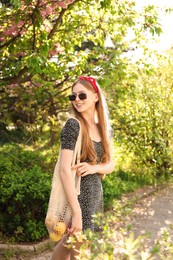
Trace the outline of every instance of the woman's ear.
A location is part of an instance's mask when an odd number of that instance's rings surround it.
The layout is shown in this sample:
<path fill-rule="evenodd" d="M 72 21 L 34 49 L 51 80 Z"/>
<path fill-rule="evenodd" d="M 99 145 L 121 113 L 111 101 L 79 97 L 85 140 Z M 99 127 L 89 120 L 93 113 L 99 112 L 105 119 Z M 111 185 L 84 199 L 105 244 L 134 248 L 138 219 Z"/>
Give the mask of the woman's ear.
<path fill-rule="evenodd" d="M 95 93 L 95 101 L 96 103 L 99 99 L 98 93 Z"/>

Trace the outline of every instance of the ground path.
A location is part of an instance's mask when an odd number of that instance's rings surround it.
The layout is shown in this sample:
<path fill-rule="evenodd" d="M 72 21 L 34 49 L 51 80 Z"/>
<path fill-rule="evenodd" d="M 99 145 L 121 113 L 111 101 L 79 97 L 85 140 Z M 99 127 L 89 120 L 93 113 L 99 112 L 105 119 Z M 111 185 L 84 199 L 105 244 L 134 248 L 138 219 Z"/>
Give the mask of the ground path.
<path fill-rule="evenodd" d="M 131 215 L 130 222 L 133 228 L 132 229 L 136 236 L 140 235 L 144 233 L 150 233 L 150 243 L 154 243 L 158 236 L 160 230 L 166 227 L 167 228 L 172 224 L 173 226 L 173 186 L 165 187 L 156 191 L 156 189 L 150 188 L 141 189 L 130 195 L 132 196 L 126 196 L 131 199 L 135 199 L 135 203 Z M 10 259 L 27 260 L 50 260 L 51 255 L 51 251 L 47 251 L 39 254 L 35 254 L 29 257 L 23 257 L 21 253 L 20 259 L 19 257 Z"/>
<path fill-rule="evenodd" d="M 142 200 L 135 204 L 135 206 L 133 210 L 134 217 L 132 219 L 132 223 L 133 229 L 136 235 L 137 236 L 146 233 L 148 233 L 150 237 L 151 242 L 154 242 L 157 238 L 161 230 L 166 229 L 164 228 L 169 229 L 169 228 L 172 224 L 173 227 L 173 186 L 171 186 L 163 189 L 156 193 Z"/>

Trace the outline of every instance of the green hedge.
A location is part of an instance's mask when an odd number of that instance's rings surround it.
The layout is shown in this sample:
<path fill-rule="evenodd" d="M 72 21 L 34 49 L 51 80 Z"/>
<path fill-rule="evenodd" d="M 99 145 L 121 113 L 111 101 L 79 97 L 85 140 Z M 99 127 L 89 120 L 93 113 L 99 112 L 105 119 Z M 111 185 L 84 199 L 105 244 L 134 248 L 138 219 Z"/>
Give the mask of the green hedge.
<path fill-rule="evenodd" d="M 17 144 L 5 144 L 0 150 L 0 204 L 1 209 L 0 216 L 0 231 L 4 240 L 6 239 L 11 242 L 20 242 L 39 241 L 47 236 L 47 231 L 44 222 L 50 193 L 52 176 L 54 164 L 54 162 L 51 163 L 52 166 L 48 165 L 47 161 L 54 161 L 54 159 L 46 160 L 44 156 L 37 151 L 30 151 Z M 105 209 L 111 208 L 116 198 L 120 198 L 123 193 L 131 191 L 147 182 L 141 178 L 137 179 L 134 175 L 122 171 L 118 171 L 107 176 L 103 181 L 104 201 Z M 54 155 L 49 155 L 50 157 Z"/>
<path fill-rule="evenodd" d="M 120 169 L 107 176 L 106 177 L 103 181 L 104 202 L 105 211 L 106 210 L 110 209 L 114 206 L 115 199 L 120 199 L 121 196 L 126 193 L 131 192 L 138 188 L 143 186 L 152 184 L 153 181 L 151 176 L 148 176 L 130 172 L 126 172 Z"/>
<path fill-rule="evenodd" d="M 12 146 L 6 146 L 2 149 L 0 157 L 0 202 L 1 206 L 0 219 L 0 230 L 4 238 L 6 236 L 11 241 L 33 241 L 38 240 L 46 236 L 47 232 L 44 223 L 50 191 L 52 176 L 46 171 L 44 163 L 44 157 L 39 155 L 38 152 L 27 151 L 17 145 Z"/>

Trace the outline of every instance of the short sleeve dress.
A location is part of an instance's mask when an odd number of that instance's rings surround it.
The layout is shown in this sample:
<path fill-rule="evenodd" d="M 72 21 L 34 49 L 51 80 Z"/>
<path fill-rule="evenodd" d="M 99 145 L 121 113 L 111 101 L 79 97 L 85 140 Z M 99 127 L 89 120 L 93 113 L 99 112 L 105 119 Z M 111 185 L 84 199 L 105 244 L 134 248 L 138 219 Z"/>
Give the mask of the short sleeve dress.
<path fill-rule="evenodd" d="M 90 174 L 86 176 L 81 178 L 80 194 L 78 197 L 82 213 L 83 229 L 83 230 L 90 229 L 93 231 L 99 231 L 99 230 L 98 226 L 94 224 L 93 219 L 93 215 L 97 214 L 99 212 L 103 212 L 103 197 L 102 182 L 100 177 L 99 174 L 95 173 L 96 174 Z M 78 121 L 73 118 L 71 118 L 67 120 L 67 121 L 61 132 L 61 149 L 65 149 L 74 150 L 77 139 L 79 132 L 80 127 Z M 95 152 L 96 150 L 97 156 L 97 162 L 99 162 L 101 158 L 102 152 L 102 146 L 101 142 L 97 142 L 93 141 Z"/>

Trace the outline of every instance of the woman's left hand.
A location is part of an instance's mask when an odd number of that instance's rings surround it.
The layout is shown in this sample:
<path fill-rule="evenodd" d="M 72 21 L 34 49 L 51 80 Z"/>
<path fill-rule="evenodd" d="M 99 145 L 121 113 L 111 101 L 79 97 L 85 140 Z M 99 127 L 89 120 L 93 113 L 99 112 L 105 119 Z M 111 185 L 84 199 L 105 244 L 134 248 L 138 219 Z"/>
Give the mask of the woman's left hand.
<path fill-rule="evenodd" d="M 83 177 L 87 175 L 96 173 L 97 171 L 97 165 L 92 165 L 85 162 L 81 163 L 79 163 L 72 167 L 72 169 L 77 169 L 76 175 L 78 176 L 82 176 Z"/>

